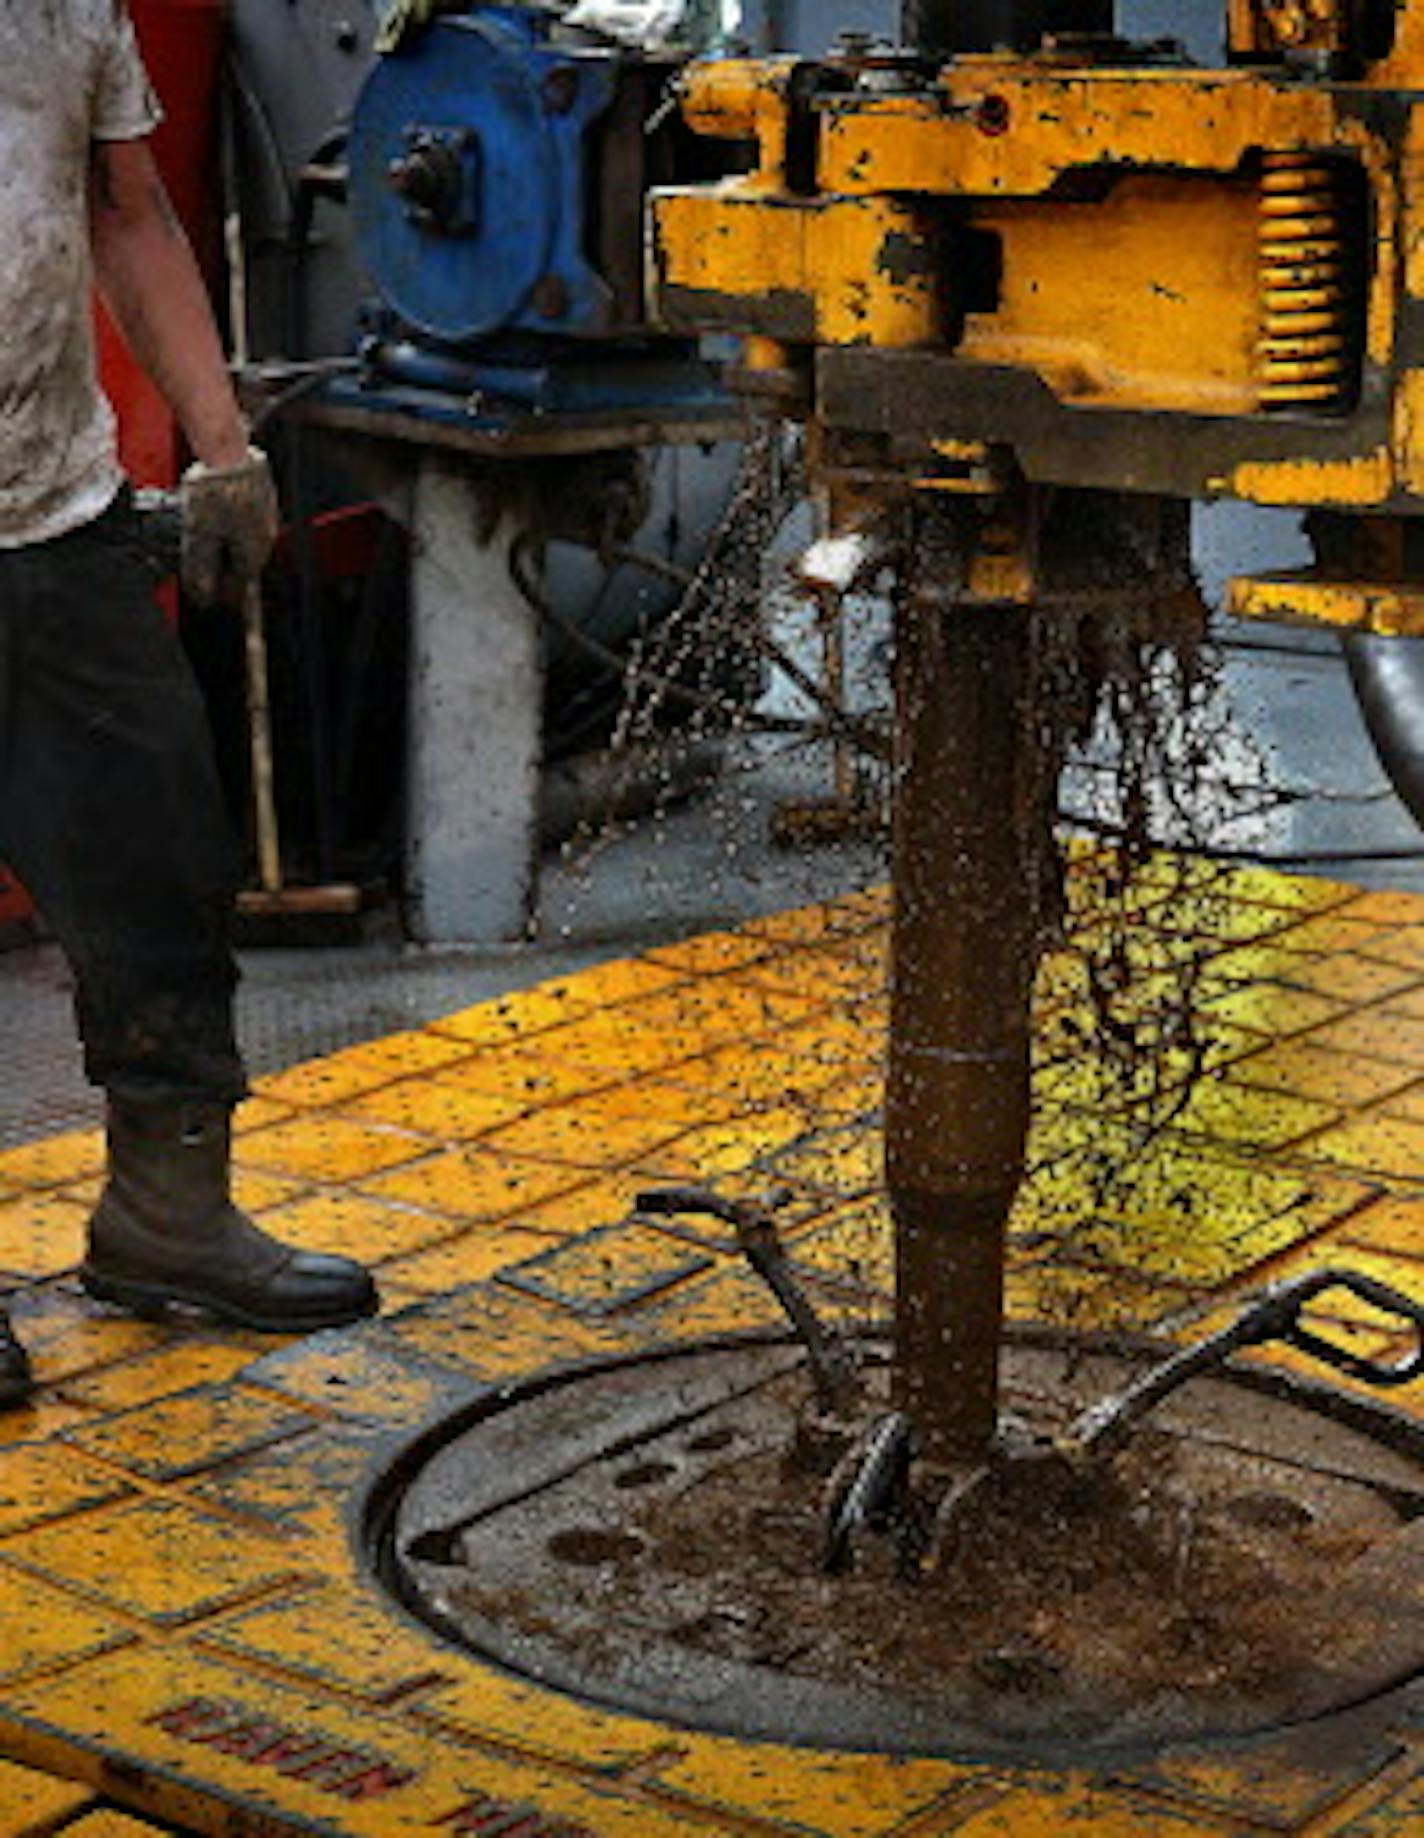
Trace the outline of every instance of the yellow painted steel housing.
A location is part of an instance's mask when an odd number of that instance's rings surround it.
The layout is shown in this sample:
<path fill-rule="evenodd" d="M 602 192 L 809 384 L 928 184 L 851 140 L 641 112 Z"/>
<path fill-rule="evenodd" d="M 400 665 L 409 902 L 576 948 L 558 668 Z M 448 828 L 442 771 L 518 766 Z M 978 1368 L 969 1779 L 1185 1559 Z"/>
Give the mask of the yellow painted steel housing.
<path fill-rule="evenodd" d="M 1056 51 L 955 57 L 935 76 L 898 64 L 713 61 L 691 66 L 682 84 L 683 115 L 698 133 L 753 144 L 752 170 L 714 184 L 663 189 L 651 201 L 653 311 L 671 330 L 728 330 L 753 339 L 756 366 L 800 371 L 819 427 L 881 444 L 890 459 L 933 481 L 939 454 L 1003 445 L 1030 480 L 1396 514 L 1424 507 L 1424 5 L 1399 10 L 1392 49 L 1354 82 L 1270 64 L 1209 70 Z M 1282 8 L 1232 7 L 1233 40 L 1250 48 L 1297 30 Z M 1315 9 L 1300 29 L 1338 34 L 1339 22 Z"/>

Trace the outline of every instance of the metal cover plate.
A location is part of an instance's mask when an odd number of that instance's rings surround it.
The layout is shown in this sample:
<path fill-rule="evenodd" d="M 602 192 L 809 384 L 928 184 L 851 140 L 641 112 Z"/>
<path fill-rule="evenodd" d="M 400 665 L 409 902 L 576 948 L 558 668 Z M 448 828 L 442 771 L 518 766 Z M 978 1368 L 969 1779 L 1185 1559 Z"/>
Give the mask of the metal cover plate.
<path fill-rule="evenodd" d="M 611 1367 L 515 1400 L 439 1448 L 390 1509 L 385 1554 L 386 1574 L 409 1606 L 454 1639 L 519 1672 L 594 1700 L 748 1737 L 844 1748 L 1057 1759 L 1138 1755 L 1178 1743 L 1238 1737 L 1341 1712 L 1396 1689 L 1424 1668 L 1424 1433 L 1394 1413 L 1260 1371 L 1200 1380 L 1170 1402 L 1096 1487 L 1077 1498 L 1034 1498 L 1031 1484 L 990 1502 L 983 1520 L 937 1576 L 908 1583 L 873 1549 L 851 1577 L 828 1579 L 818 1567 L 822 1483 L 792 1470 L 785 1457 L 808 1389 L 793 1349 L 765 1344 L 704 1350 Z M 1045 1430 L 1136 1376 L 1144 1357 L 1032 1332 L 1005 1349 L 1007 1405 L 1020 1422 Z"/>

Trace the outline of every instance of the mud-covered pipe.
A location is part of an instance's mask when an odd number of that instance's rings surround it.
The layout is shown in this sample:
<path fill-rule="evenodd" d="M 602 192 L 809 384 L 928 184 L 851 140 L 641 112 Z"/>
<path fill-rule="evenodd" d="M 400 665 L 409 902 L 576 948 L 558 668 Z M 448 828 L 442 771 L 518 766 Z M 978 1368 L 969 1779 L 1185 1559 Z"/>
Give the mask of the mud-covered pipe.
<path fill-rule="evenodd" d="M 921 514 L 897 610 L 897 776 L 893 849 L 894 909 L 891 1018 L 886 1109 L 886 1173 L 896 1236 L 895 1381 L 898 1407 L 914 1420 L 923 1455 L 937 1462 L 982 1461 L 995 1433 L 1008 1216 L 1023 1173 L 1029 1110 L 1029 1010 L 1036 927 L 1027 865 L 1034 860 L 1033 813 L 1020 810 L 1023 755 L 1031 734 L 1023 706 L 1028 656 L 1028 615 L 1014 608 L 956 605 L 953 589 L 955 528 L 940 508 Z"/>
<path fill-rule="evenodd" d="M 1359 706 L 1378 758 L 1397 794 L 1417 823 L 1424 827 L 1424 639 L 1348 633 L 1342 643 Z"/>

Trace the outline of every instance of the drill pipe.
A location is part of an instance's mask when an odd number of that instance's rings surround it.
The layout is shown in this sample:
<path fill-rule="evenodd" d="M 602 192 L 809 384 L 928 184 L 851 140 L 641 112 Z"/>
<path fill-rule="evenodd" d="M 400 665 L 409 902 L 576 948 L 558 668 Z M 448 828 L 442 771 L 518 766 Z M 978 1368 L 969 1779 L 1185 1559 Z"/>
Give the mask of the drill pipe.
<path fill-rule="evenodd" d="M 932 512 L 922 519 L 912 570 L 897 607 L 897 780 L 893 848 L 895 903 L 885 1151 L 887 1180 L 896 1234 L 895 1381 L 898 1407 L 915 1422 L 922 1454 L 935 1463 L 983 1460 L 996 1431 L 1007 1217 L 1022 1178 L 1029 1116 L 1029 1013 L 1037 934 L 1034 870 L 1046 818 L 1027 756 L 1032 743 L 1025 715 L 1029 616 L 1021 608 L 946 604 L 947 557 Z"/>

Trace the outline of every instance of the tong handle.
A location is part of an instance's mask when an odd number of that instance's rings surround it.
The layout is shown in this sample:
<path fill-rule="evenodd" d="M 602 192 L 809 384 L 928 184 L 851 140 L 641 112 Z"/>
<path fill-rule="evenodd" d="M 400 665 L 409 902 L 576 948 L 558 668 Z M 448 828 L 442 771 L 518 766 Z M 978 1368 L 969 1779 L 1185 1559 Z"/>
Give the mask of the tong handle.
<path fill-rule="evenodd" d="M 1108 1456 L 1123 1446 L 1129 1434 L 1156 1406 L 1190 1380 L 1219 1367 L 1236 1351 L 1273 1342 L 1288 1344 L 1335 1369 L 1380 1389 L 1400 1387 L 1424 1376 L 1424 1305 L 1392 1286 L 1362 1272 L 1327 1268 L 1281 1282 L 1250 1301 L 1236 1320 L 1212 1336 L 1177 1353 L 1120 1392 L 1085 1408 L 1059 1441 L 1062 1452 L 1073 1458 Z M 1303 1311 L 1321 1295 L 1342 1288 L 1414 1330 L 1415 1344 L 1403 1357 L 1390 1363 L 1368 1358 L 1302 1325 Z"/>
<path fill-rule="evenodd" d="M 1326 1269 L 1287 1283 L 1263 1301 L 1261 1340 L 1280 1340 L 1330 1367 L 1377 1388 L 1388 1389 L 1406 1385 L 1424 1376 L 1424 1306 L 1397 1288 L 1363 1272 Z M 1341 1288 L 1413 1330 L 1414 1344 L 1406 1353 L 1391 1362 L 1366 1357 L 1302 1325 L 1302 1314 L 1319 1296 Z"/>

